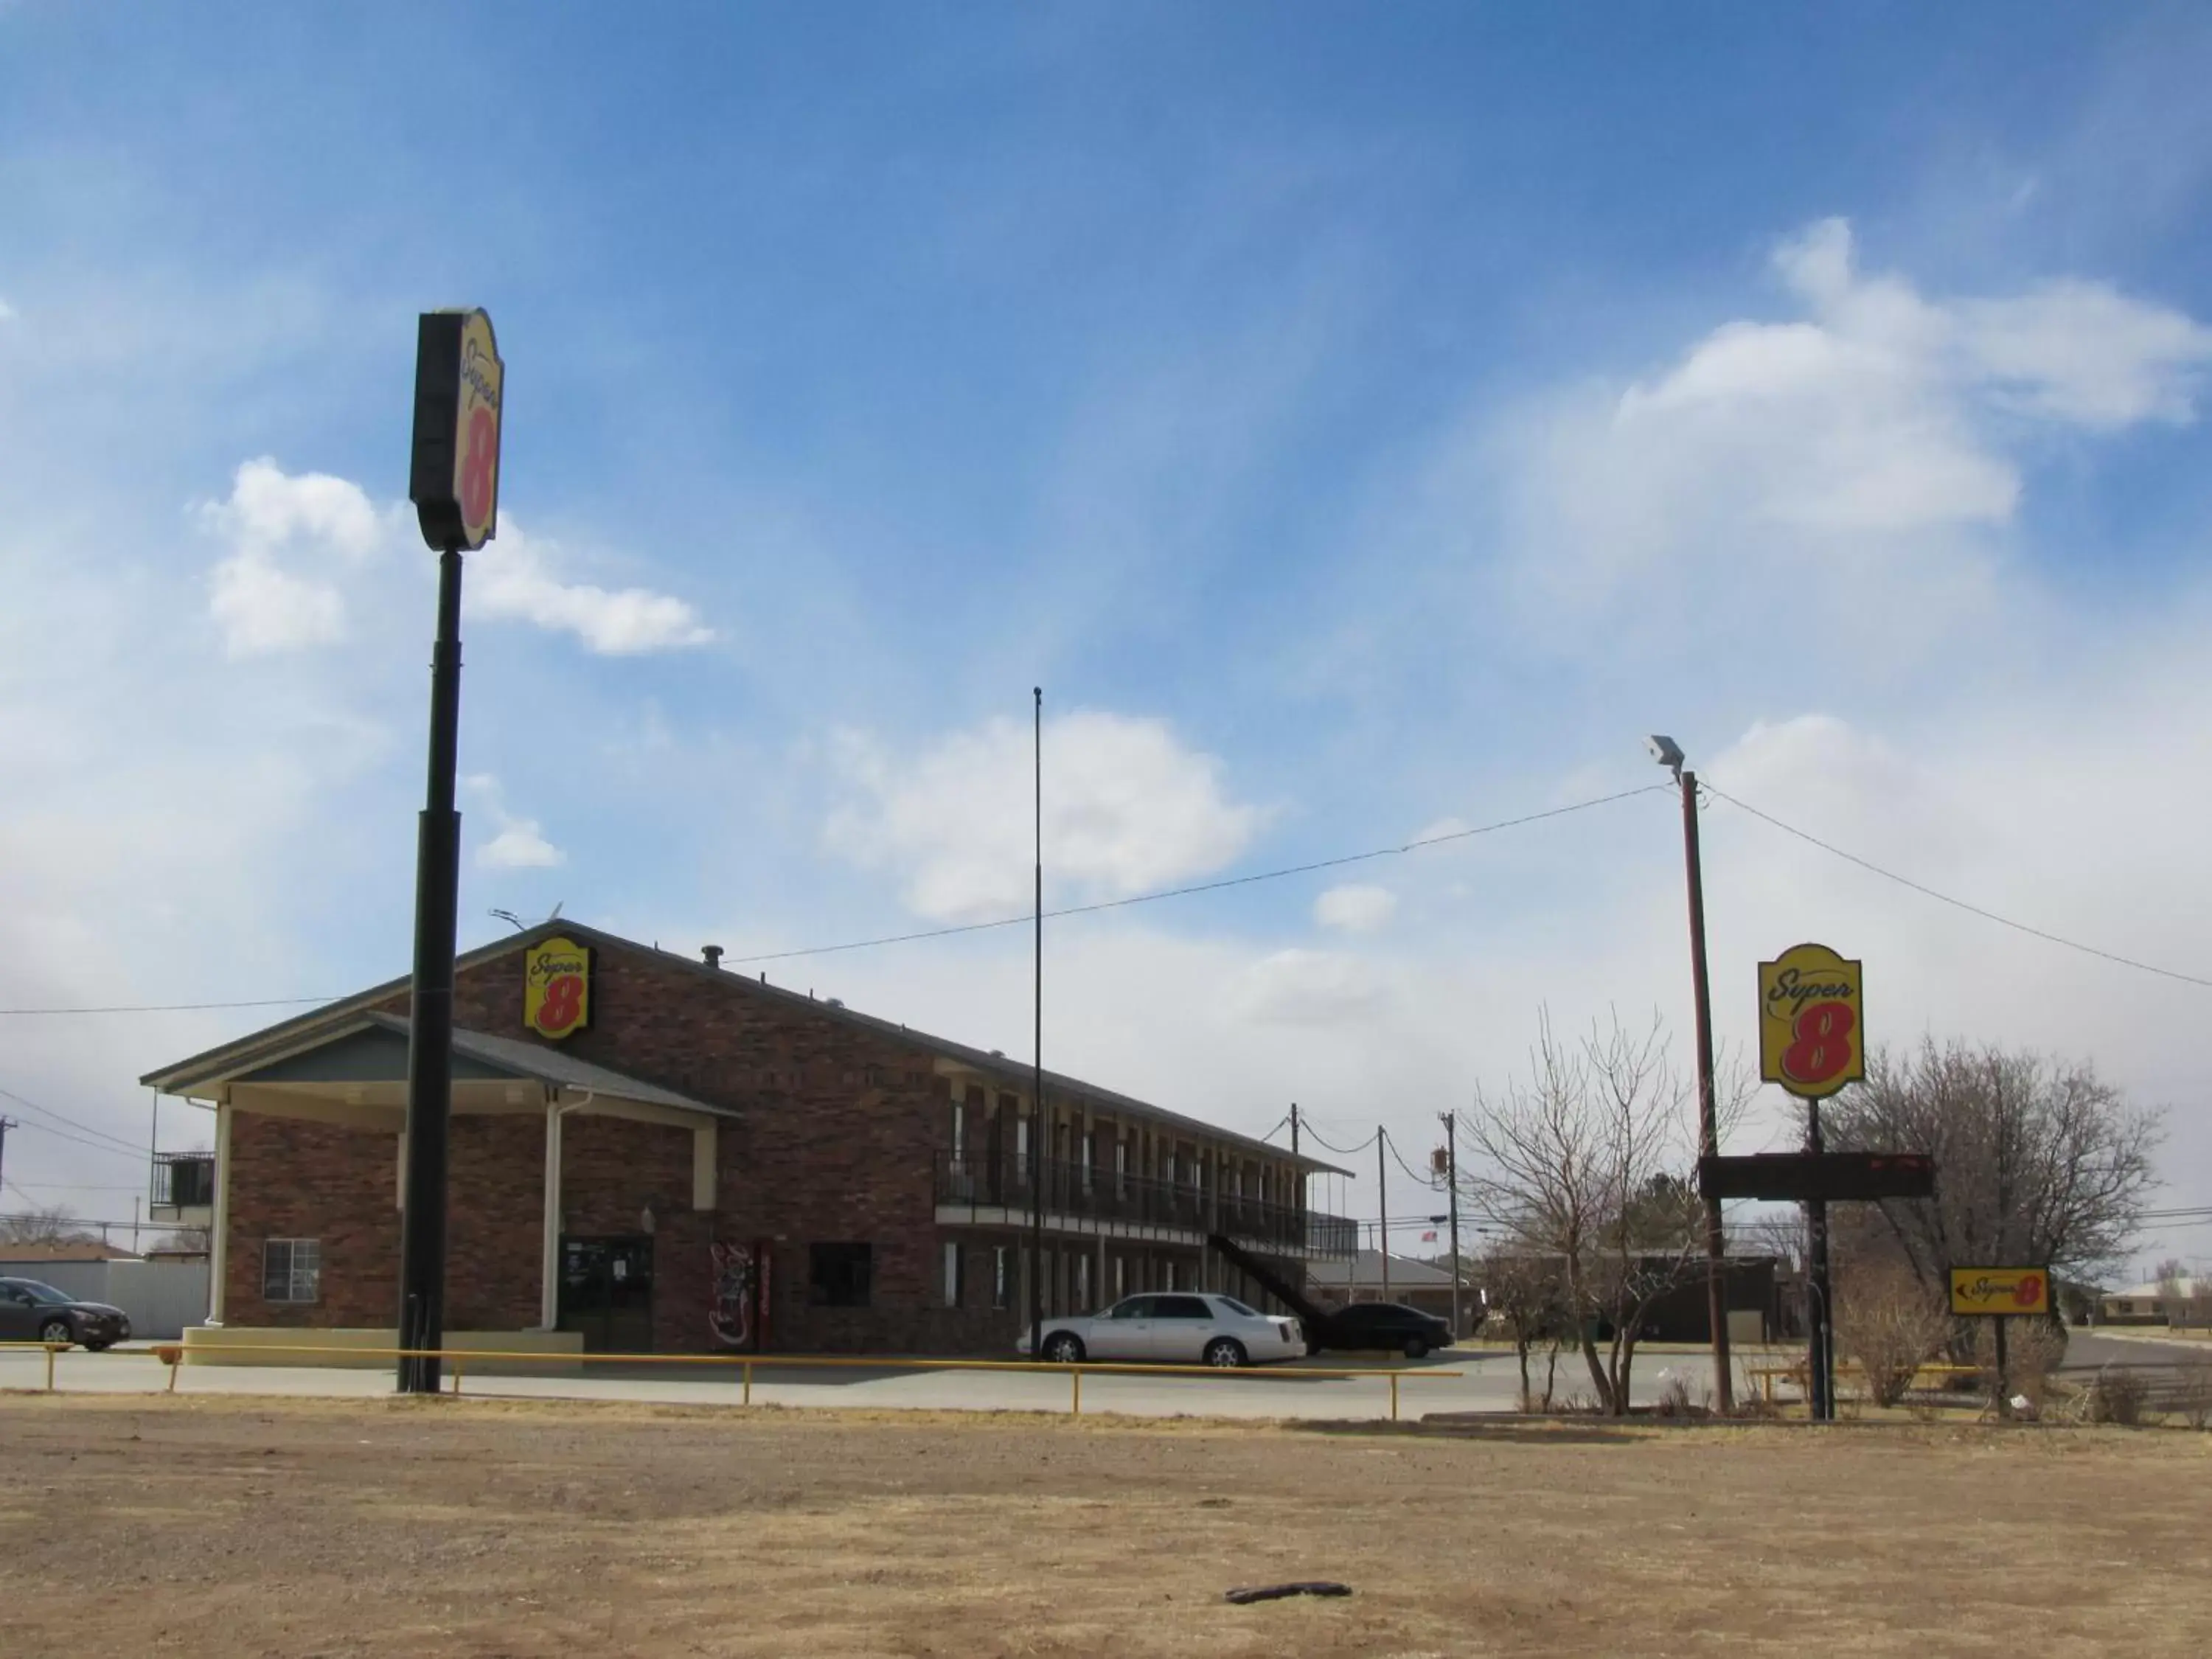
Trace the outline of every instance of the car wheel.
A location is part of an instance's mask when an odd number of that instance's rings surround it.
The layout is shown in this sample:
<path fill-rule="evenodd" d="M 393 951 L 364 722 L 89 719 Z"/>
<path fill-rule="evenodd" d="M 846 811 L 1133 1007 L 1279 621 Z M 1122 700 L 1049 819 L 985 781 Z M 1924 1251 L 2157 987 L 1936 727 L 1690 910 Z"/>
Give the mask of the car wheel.
<path fill-rule="evenodd" d="M 68 1322 L 59 1319 L 53 1319 L 46 1322 L 40 1328 L 39 1340 L 44 1343 L 68 1346 L 73 1343 L 74 1338 Z"/>
<path fill-rule="evenodd" d="M 105 1341 L 88 1342 L 84 1345 L 89 1352 L 104 1352 L 114 1345 Z"/>
<path fill-rule="evenodd" d="M 1247 1364 L 1247 1355 L 1243 1345 L 1235 1339 L 1218 1338 L 1208 1343 L 1204 1352 L 1204 1362 L 1209 1366 L 1225 1369 L 1240 1368 Z"/>
<path fill-rule="evenodd" d="M 1044 1350 L 1045 1358 L 1051 1363 L 1063 1364 L 1079 1364 L 1083 1362 L 1085 1352 L 1083 1343 L 1070 1332 L 1055 1333 L 1047 1340 Z"/>
<path fill-rule="evenodd" d="M 1430 1350 L 1426 1341 L 1417 1337 L 1407 1340 L 1402 1352 L 1408 1359 L 1417 1360 L 1425 1358 Z"/>

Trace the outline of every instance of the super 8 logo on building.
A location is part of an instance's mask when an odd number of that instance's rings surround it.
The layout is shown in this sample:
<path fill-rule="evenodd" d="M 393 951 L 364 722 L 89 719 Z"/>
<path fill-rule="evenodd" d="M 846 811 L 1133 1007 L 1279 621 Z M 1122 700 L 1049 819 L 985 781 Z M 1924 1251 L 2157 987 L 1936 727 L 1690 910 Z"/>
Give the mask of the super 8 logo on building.
<path fill-rule="evenodd" d="M 1862 964 L 1820 945 L 1804 943 L 1759 965 L 1761 1077 L 1803 1098 L 1821 1098 L 1865 1076 Z"/>
<path fill-rule="evenodd" d="M 555 937 L 531 948 L 526 960 L 525 1025 L 547 1038 L 560 1040 L 584 1028 L 590 1023 L 592 958 L 590 949 L 566 938 Z"/>

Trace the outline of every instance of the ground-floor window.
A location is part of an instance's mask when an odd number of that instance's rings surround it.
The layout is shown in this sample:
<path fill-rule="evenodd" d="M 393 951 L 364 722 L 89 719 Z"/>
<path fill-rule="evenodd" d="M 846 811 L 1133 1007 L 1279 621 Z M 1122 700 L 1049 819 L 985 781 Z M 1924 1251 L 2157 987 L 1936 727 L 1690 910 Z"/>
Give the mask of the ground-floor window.
<path fill-rule="evenodd" d="M 945 1304 L 950 1308 L 957 1308 L 962 1305 L 963 1291 L 963 1249 L 958 1241 L 947 1241 L 943 1247 L 943 1277 Z"/>
<path fill-rule="evenodd" d="M 1010 1247 L 1002 1244 L 993 1247 L 993 1279 L 992 1305 L 994 1310 L 1004 1310 L 1012 1304 L 1012 1251 Z"/>
<path fill-rule="evenodd" d="M 866 1307 L 871 1304 L 872 1245 L 864 1243 L 819 1243 L 810 1246 L 810 1304 L 828 1307 Z"/>
<path fill-rule="evenodd" d="M 1076 1262 L 1075 1311 L 1088 1311 L 1091 1304 L 1091 1257 L 1086 1254 L 1078 1257 Z"/>
<path fill-rule="evenodd" d="M 1116 1255 L 1112 1261 L 1112 1295 L 1115 1301 L 1119 1302 L 1125 1296 L 1126 1268 L 1126 1259 Z"/>
<path fill-rule="evenodd" d="M 1164 1288 L 1171 1291 L 1178 1289 L 1176 1268 L 1176 1264 L 1171 1260 L 1164 1263 Z"/>
<path fill-rule="evenodd" d="M 263 1282 L 264 1300 L 277 1303 L 311 1304 L 319 1299 L 319 1240 L 301 1238 L 278 1238 L 265 1240 Z"/>

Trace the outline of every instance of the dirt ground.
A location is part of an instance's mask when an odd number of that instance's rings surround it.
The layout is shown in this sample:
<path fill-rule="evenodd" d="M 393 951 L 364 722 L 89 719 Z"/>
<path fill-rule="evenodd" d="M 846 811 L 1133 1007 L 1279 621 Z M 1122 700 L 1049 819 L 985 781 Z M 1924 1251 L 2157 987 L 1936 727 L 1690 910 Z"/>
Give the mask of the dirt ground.
<path fill-rule="evenodd" d="M 1497 1426 L 1450 1431 L 721 1410 L 439 1400 L 384 1402 L 0 1396 L 0 1650 L 11 1656 L 113 1653 L 189 1656 L 771 1656 L 1692 1654 L 2200 1654 L 2212 1650 L 2212 1436 L 2178 1431 Z M 1230 1587 L 1316 1577 L 1351 1584 L 1351 1599 L 1225 1605 Z"/>

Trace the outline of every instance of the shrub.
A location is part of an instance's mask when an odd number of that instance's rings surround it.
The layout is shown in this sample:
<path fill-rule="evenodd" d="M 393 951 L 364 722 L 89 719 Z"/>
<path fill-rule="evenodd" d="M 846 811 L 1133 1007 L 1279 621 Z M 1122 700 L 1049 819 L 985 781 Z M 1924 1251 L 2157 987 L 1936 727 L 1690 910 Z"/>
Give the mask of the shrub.
<path fill-rule="evenodd" d="M 2007 1377 L 1996 1376 L 1995 1320 L 1978 1320 L 1975 1335 L 1975 1363 L 1982 1369 L 1981 1389 L 1984 1393 L 2001 1389 L 2008 1399 L 2015 1395 L 2025 1397 L 2039 1416 L 2046 1406 L 2050 1376 L 2063 1358 L 2067 1342 L 2063 1330 L 2041 1318 L 2010 1320 L 2007 1334 Z"/>
<path fill-rule="evenodd" d="M 2089 1417 L 2095 1422 L 2135 1427 L 2142 1422 L 2150 1391 L 2148 1382 L 2138 1371 L 2108 1367 L 2100 1370 L 2090 1390 Z"/>
<path fill-rule="evenodd" d="M 2203 1430 L 2212 1425 L 2212 1363 L 2200 1361 L 2184 1368 L 2175 1398 L 2175 1407 L 2191 1428 Z"/>
<path fill-rule="evenodd" d="M 1869 1397 L 1880 1407 L 1895 1406 L 1910 1389 L 1917 1369 L 1941 1352 L 1950 1332 L 1947 1310 L 1908 1270 L 1881 1267 L 1854 1276 L 1838 1299 L 1836 1328 L 1838 1352 L 1860 1364 Z"/>

